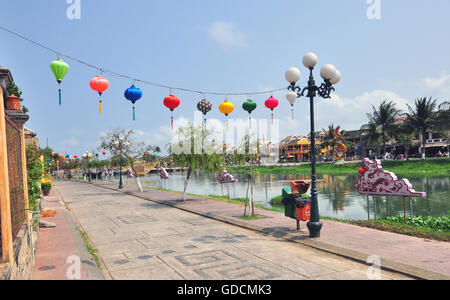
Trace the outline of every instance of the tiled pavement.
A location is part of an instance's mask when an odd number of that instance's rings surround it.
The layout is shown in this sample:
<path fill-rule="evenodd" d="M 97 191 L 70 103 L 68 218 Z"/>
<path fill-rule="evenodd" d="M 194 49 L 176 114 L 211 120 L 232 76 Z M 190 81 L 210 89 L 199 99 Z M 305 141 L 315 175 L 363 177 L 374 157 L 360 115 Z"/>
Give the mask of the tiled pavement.
<path fill-rule="evenodd" d="M 70 214 L 61 204 L 54 190 L 52 190 L 49 196 L 44 198 L 42 206 L 44 210 L 53 210 L 57 212 L 56 216 L 43 219 L 44 220 L 56 224 L 56 228 L 41 228 L 38 240 L 38 244 L 36 252 L 36 265 L 32 280 L 58 280 L 79 279 L 83 280 L 92 279 L 102 279 L 103 277 L 87 253 L 80 239 L 79 234 L 75 229 L 72 223 Z M 79 262 L 81 267 L 75 270 L 74 266 Z"/>
<path fill-rule="evenodd" d="M 105 269 L 113 279 L 186 279 L 190 280 L 217 279 L 367 279 L 368 266 L 334 255 L 282 239 L 275 238 L 272 234 L 262 234 L 171 207 L 152 202 L 129 195 L 83 183 L 58 182 L 56 186 L 63 199 L 88 234 L 104 263 Z M 382 270 L 380 279 L 409 279 L 402 275 Z M 213 204 L 208 200 L 188 201 L 205 209 L 210 209 Z M 221 212 L 236 216 L 243 214 L 240 207 L 236 212 L 230 205 Z M 160 195 L 168 201 L 177 201 L 170 198 L 172 194 Z"/>

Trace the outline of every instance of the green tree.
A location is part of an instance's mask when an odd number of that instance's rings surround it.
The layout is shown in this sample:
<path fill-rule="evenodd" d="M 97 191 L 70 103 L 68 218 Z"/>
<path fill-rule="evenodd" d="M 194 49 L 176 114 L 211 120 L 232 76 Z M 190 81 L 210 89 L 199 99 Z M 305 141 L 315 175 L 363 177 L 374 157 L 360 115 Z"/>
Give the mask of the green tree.
<path fill-rule="evenodd" d="M 40 198 L 41 188 L 41 181 L 43 177 L 44 170 L 44 166 L 40 159 L 41 153 L 38 148 L 34 145 L 28 145 L 26 149 L 27 169 L 28 190 L 29 202 L 29 207 L 34 208 L 36 204 L 36 199 Z"/>
<path fill-rule="evenodd" d="M 400 115 L 401 111 L 397 109 L 395 103 L 391 101 L 385 100 L 379 105 L 378 109 L 372 105 L 373 112 L 367 114 L 369 121 L 369 125 L 374 129 L 379 128 L 381 132 L 381 136 L 383 145 L 383 150 L 386 154 L 386 144 L 387 138 L 392 132 L 394 128 L 396 120 Z"/>
<path fill-rule="evenodd" d="M 199 169 L 207 171 L 219 171 L 225 163 L 225 156 L 221 154 L 220 145 L 215 139 L 211 132 L 202 126 L 195 126 L 191 123 L 186 126 L 178 129 L 176 133 L 175 141 L 167 145 L 168 151 L 173 162 L 179 167 L 188 168 L 184 186 L 182 200 L 185 201 L 187 188 L 192 172 Z"/>
<path fill-rule="evenodd" d="M 19 101 L 21 102 L 25 99 L 22 98 L 22 92 L 20 88 L 14 82 L 7 87 L 7 91 L 9 95 L 13 95 L 13 94 L 18 97 L 19 97 Z M 23 105 L 22 104 L 22 109 L 23 113 L 27 113 L 29 112 L 28 108 Z"/>
<path fill-rule="evenodd" d="M 415 100 L 415 107 L 408 106 L 409 111 L 406 115 L 405 125 L 408 126 L 411 131 L 418 132 L 420 135 L 420 139 L 422 151 L 422 158 L 425 158 L 426 156 L 425 148 L 427 136 L 427 132 L 435 126 L 436 122 L 437 115 L 435 111 L 436 109 L 436 98 L 434 101 L 431 97 L 429 98 L 420 98 Z"/>
<path fill-rule="evenodd" d="M 101 138 L 101 149 L 109 150 L 116 153 L 119 158 L 125 157 L 129 161 L 131 169 L 135 175 L 135 179 L 138 187 L 141 192 L 143 192 L 143 189 L 140 183 L 139 177 L 135 169 L 135 165 L 139 160 L 143 160 L 146 153 L 154 152 L 155 148 L 154 146 L 148 145 L 141 141 L 138 141 L 133 131 L 129 130 L 127 131 L 119 128 L 114 130 L 106 132 Z"/>

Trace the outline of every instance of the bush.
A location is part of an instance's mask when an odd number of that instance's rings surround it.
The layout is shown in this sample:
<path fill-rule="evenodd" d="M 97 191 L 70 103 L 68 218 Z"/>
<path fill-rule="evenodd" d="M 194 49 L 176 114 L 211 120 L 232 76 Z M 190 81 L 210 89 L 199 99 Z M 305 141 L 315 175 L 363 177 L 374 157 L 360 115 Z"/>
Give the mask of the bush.
<path fill-rule="evenodd" d="M 406 221 L 407 225 L 418 227 L 427 228 L 438 231 L 450 231 L 450 216 L 445 217 L 425 216 L 417 216 L 412 218 L 408 216 Z M 395 216 L 393 217 L 387 217 L 382 219 L 393 223 L 400 224 L 405 224 L 404 216 Z"/>
<path fill-rule="evenodd" d="M 44 194 L 44 195 L 48 195 L 48 194 L 50 191 L 52 187 L 52 183 L 51 180 L 47 179 L 43 179 L 41 183 L 41 187 L 42 191 Z"/>

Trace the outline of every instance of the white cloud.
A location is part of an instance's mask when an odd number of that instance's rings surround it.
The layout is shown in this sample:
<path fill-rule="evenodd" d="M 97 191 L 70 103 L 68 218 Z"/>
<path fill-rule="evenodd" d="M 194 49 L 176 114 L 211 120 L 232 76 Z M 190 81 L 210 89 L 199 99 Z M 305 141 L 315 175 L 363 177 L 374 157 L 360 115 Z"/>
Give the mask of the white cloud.
<path fill-rule="evenodd" d="M 60 143 L 60 147 L 61 149 L 65 149 L 65 151 L 70 151 L 71 149 L 72 148 L 80 146 L 80 143 L 78 139 L 74 138 L 70 138 L 66 140 L 65 140 Z"/>
<path fill-rule="evenodd" d="M 408 101 L 395 93 L 387 90 L 375 90 L 370 92 L 366 92 L 362 95 L 353 98 L 341 97 L 337 94 L 332 95 L 332 99 L 323 101 L 318 101 L 317 107 L 318 129 L 326 128 L 333 123 L 335 125 L 341 125 L 344 130 L 355 130 L 360 128 L 362 124 L 367 124 L 368 121 L 367 114 L 372 112 L 372 106 L 377 107 L 384 100 L 394 101 L 398 110 L 407 111 L 407 105 Z"/>
<path fill-rule="evenodd" d="M 221 47 L 226 48 L 242 48 L 247 46 L 247 38 L 245 34 L 239 30 L 236 24 L 229 22 L 214 22 L 208 27 L 207 31 L 209 38 L 218 43 Z"/>
<path fill-rule="evenodd" d="M 448 95 L 450 95 L 450 74 L 445 71 L 444 71 L 437 77 L 427 77 L 422 80 L 422 82 L 428 89 L 432 90 L 436 90 L 444 93 Z"/>

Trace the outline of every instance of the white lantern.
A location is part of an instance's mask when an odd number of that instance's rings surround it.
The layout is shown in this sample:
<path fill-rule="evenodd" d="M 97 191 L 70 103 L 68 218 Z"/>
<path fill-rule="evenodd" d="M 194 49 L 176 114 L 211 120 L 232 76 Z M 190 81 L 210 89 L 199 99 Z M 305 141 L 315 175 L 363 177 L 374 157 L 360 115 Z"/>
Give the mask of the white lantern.
<path fill-rule="evenodd" d="M 341 73 L 337 70 L 335 75 L 331 80 L 330 78 L 330 83 L 334 85 L 338 83 L 341 79 Z"/>
<path fill-rule="evenodd" d="M 321 72 L 320 73 L 323 79 L 327 80 L 331 80 L 336 74 L 337 70 L 336 67 L 330 64 L 326 64 L 321 68 Z"/>
<path fill-rule="evenodd" d="M 312 53 L 307 53 L 303 58 L 303 63 L 305 67 L 310 68 L 310 69 L 315 67 L 318 61 L 318 58 L 316 54 Z"/>
<path fill-rule="evenodd" d="M 285 75 L 286 79 L 289 83 L 295 83 L 300 80 L 301 74 L 300 70 L 299 70 L 296 68 L 291 68 L 287 70 Z"/>
<path fill-rule="evenodd" d="M 296 101 L 298 96 L 296 92 L 290 92 L 286 94 L 286 97 L 288 101 L 292 106 L 294 105 Z"/>

